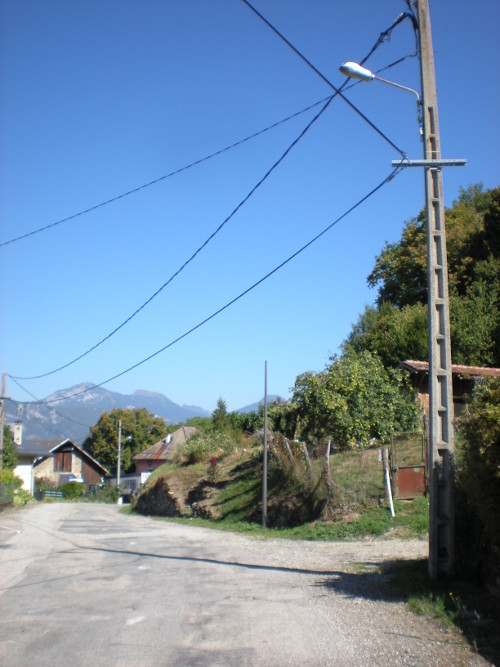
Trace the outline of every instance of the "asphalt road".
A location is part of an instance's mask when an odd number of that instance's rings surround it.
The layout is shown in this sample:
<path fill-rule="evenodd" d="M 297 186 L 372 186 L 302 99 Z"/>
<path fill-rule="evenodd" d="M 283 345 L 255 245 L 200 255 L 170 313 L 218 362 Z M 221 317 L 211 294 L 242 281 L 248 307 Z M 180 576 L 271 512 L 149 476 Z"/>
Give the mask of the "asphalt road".
<path fill-rule="evenodd" d="M 420 557 L 427 550 L 423 542 L 367 541 L 356 543 L 312 543 L 265 540 L 120 514 L 115 505 L 51 503 L 0 514 L 0 664 L 4 667 L 116 666 L 223 665 L 233 666 L 259 665 L 486 665 L 482 658 L 473 654 L 458 636 L 408 612 L 403 602 L 388 595 L 375 565 L 395 557 Z"/>

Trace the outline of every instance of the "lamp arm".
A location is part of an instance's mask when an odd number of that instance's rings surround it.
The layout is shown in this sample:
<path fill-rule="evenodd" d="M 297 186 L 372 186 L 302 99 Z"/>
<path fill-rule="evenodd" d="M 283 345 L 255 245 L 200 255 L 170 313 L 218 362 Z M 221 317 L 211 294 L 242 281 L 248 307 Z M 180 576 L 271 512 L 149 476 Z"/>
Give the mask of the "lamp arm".
<path fill-rule="evenodd" d="M 420 98 L 419 93 L 415 90 L 409 87 L 385 79 L 381 77 L 375 75 L 373 80 L 379 81 L 400 89 L 405 90 L 412 93 L 417 97 L 417 103 L 420 107 Z"/>

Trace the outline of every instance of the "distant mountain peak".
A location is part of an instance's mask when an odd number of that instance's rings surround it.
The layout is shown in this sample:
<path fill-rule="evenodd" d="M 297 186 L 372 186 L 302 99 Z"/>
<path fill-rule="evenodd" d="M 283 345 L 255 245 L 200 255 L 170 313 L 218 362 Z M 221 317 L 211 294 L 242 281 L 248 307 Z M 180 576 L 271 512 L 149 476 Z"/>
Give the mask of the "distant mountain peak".
<path fill-rule="evenodd" d="M 14 423 L 17 419 L 17 406 L 22 405 L 24 438 L 28 440 L 54 438 L 69 438 L 77 442 L 83 441 L 88 434 L 90 427 L 97 423 L 102 413 L 117 409 L 130 409 L 145 408 L 153 414 L 162 418 L 169 423 L 185 422 L 194 417 L 206 417 L 211 414 L 199 406 L 179 406 L 161 393 L 144 390 L 138 390 L 129 395 L 112 392 L 102 387 L 96 387 L 92 382 L 83 382 L 68 388 L 55 391 L 42 402 L 34 404 L 8 401 L 6 423 Z"/>

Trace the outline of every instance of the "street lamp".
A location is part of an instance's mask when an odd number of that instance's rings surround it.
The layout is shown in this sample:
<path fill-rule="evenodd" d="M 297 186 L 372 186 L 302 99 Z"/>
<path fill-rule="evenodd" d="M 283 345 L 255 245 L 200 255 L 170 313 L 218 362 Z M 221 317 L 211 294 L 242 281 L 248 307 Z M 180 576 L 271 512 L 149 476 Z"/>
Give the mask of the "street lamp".
<path fill-rule="evenodd" d="M 351 61 L 349 61 L 342 64 L 339 68 L 340 72 L 346 76 L 364 81 L 371 81 L 375 80 L 412 93 L 417 97 L 417 104 L 420 110 L 420 95 L 416 90 L 380 77 L 374 73 L 360 65 Z"/>
<path fill-rule="evenodd" d="M 349 77 L 367 81 L 376 80 L 415 93 L 422 111 L 424 154 L 424 160 L 404 160 L 393 161 L 393 167 L 424 167 L 425 179 L 427 254 L 429 370 L 429 391 L 430 395 L 429 416 L 430 473 L 429 492 L 430 505 L 429 516 L 429 573 L 433 579 L 453 574 L 455 553 L 454 536 L 455 511 L 454 494 L 454 455 L 453 402 L 447 261 L 442 166 L 464 166 L 466 160 L 442 160 L 441 155 L 435 74 L 428 0 L 417 0 L 418 28 L 422 98 L 414 90 L 378 77 L 364 67 L 352 62 L 345 62 L 339 70 Z"/>

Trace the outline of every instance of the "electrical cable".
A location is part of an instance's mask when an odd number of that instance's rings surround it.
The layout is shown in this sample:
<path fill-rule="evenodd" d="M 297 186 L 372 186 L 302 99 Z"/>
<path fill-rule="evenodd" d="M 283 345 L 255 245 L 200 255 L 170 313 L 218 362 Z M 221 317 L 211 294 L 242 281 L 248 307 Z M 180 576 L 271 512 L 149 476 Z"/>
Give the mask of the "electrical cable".
<path fill-rule="evenodd" d="M 414 30 L 416 29 L 416 19 L 414 14 L 410 11 L 408 12 L 404 12 L 399 15 L 391 25 L 389 28 L 380 33 L 379 37 L 370 51 L 360 62 L 362 66 L 371 56 L 375 52 L 377 48 L 390 38 L 392 32 L 401 22 L 407 18 L 411 20 Z M 416 38 L 416 42 L 414 55 L 417 55 L 418 51 L 418 38 Z"/>
<path fill-rule="evenodd" d="M 78 216 L 124 197 L 207 160 L 266 132 L 289 120 L 298 116 L 324 102 L 324 106 L 287 150 L 259 182 L 207 240 L 196 251 L 158 290 L 131 315 L 123 322 L 105 337 L 85 352 L 69 362 L 49 372 L 35 376 L 24 377 L 18 376 L 11 376 L 14 381 L 19 379 L 26 380 L 39 379 L 55 373 L 75 363 L 94 350 L 116 333 L 143 309 L 191 262 L 243 205 L 303 136 L 311 126 L 326 109 L 337 94 L 341 94 L 341 90 L 346 88 L 348 78 L 338 90 L 328 82 L 336 91 L 334 95 L 319 101 L 235 143 L 199 160 L 155 180 L 77 214 L 73 218 Z M 404 18 L 412 17 L 412 15 L 402 13 L 388 29 L 382 32 L 372 48 L 361 62 L 365 63 L 374 52 L 385 40 L 389 38 L 392 31 Z M 378 70 L 378 72 L 388 69 L 400 63 L 410 57 L 414 57 L 417 53 L 411 53 Z M 278 33 L 295 52 L 296 50 L 274 27 L 270 26 L 273 30 Z M 353 82 L 347 89 L 359 84 L 361 82 Z M 46 227 L 33 232 L 43 231 Z M 50 225 L 59 224 L 64 221 Z M 263 17 L 264 22 L 268 23 Z M 246 3 L 252 9 L 250 4 Z"/>
<path fill-rule="evenodd" d="M 271 125 L 219 150 L 171 172 L 116 196 L 62 219 L 31 231 L 19 236 L 0 243 L 0 248 L 27 238 L 83 216 L 89 213 L 139 192 L 169 178 L 188 170 L 262 135 L 275 128 L 303 114 L 328 100 L 329 96 L 312 104 L 299 111 L 292 114 L 276 122 Z"/>
<path fill-rule="evenodd" d="M 154 358 L 166 350 L 170 348 L 209 322 L 263 283 L 273 275 L 303 252 L 323 236 L 348 215 L 371 197 L 379 190 L 396 176 L 403 168 L 398 166 L 391 171 L 382 181 L 340 216 L 326 227 L 314 237 L 277 266 L 244 291 L 206 318 L 181 335 L 155 352 L 124 370 L 105 380 L 64 398 L 73 399 L 91 390 L 95 389 L 121 377 Z M 40 401 L 36 404 L 42 405 L 49 404 L 60 401 L 62 399 L 54 399 L 51 401 Z"/>
<path fill-rule="evenodd" d="M 9 245 L 83 216 L 98 209 L 137 193 L 162 181 L 188 170 L 262 135 L 275 128 L 301 115 L 330 99 L 328 97 L 320 100 L 248 136 L 213 153 L 199 159 L 191 163 L 118 195 L 69 216 L 6 241 L 0 243 L 0 248 Z M 414 57 L 417 54 L 409 54 L 375 72 L 379 73 L 396 65 L 410 57 Z M 360 84 L 359 80 L 346 87 L 345 91 Z M 364 63 L 375 49 L 375 46 L 367 57 L 360 62 Z M 339 90 L 345 87 L 341 86 Z"/>
<path fill-rule="evenodd" d="M 329 97 L 320 100 L 308 106 L 303 109 L 288 116 L 246 137 L 215 152 L 139 186 L 64 218 L 3 242 L 0 242 L 0 248 L 14 243 L 78 218 L 143 190 L 167 179 L 190 169 L 243 144 L 303 114 L 326 101 Z M 404 57 L 377 71 L 378 73 L 395 65 L 414 54 L 412 54 Z M 344 88 L 347 90 L 361 83 L 359 80 Z"/>
<path fill-rule="evenodd" d="M 185 268 L 214 237 L 256 190 L 303 136 L 324 111 L 337 94 L 331 96 L 313 104 L 252 135 L 254 137 L 275 127 L 290 119 L 298 116 L 324 102 L 324 106 L 280 158 L 245 198 L 212 234 L 196 251 L 161 287 L 127 318 L 113 330 L 89 349 L 65 364 L 45 373 L 33 376 L 12 376 L 13 379 L 22 380 L 29 380 L 40 379 L 56 373 L 79 361 L 105 342 L 121 329 L 139 313 Z M 383 71 L 392 67 L 409 57 L 413 57 L 416 54 L 408 54 L 377 71 Z M 382 33 L 374 46 L 362 62 L 366 60 L 383 41 L 381 36 L 387 34 L 392 28 Z M 340 88 L 348 89 L 360 83 L 358 80 L 347 87 L 348 78 Z M 248 140 L 248 137 L 231 146 L 234 147 Z M 225 148 L 211 155 L 214 156 L 229 149 Z M 177 173 L 190 167 L 188 166 L 171 173 Z M 197 161 L 191 165 L 198 164 L 209 157 Z"/>
<path fill-rule="evenodd" d="M 336 95 L 332 95 L 327 100 L 321 109 L 310 121 L 283 153 L 280 157 L 268 170 L 265 174 L 217 228 L 176 272 L 174 272 L 166 282 L 124 321 L 106 336 L 86 351 L 70 361 L 48 372 L 34 376 L 12 376 L 13 379 L 22 380 L 32 380 L 46 377 L 66 368 L 80 360 L 98 347 L 115 334 L 136 316 L 140 312 L 185 269 L 235 215 L 267 179 L 291 151 L 307 133 L 325 111 Z"/>
<path fill-rule="evenodd" d="M 324 75 L 308 59 L 272 24 L 246 0 L 240 0 L 250 9 L 300 58 L 330 87 L 347 103 L 350 108 L 354 111 L 378 134 L 406 160 L 407 155 L 399 147 L 359 109 Z"/>

